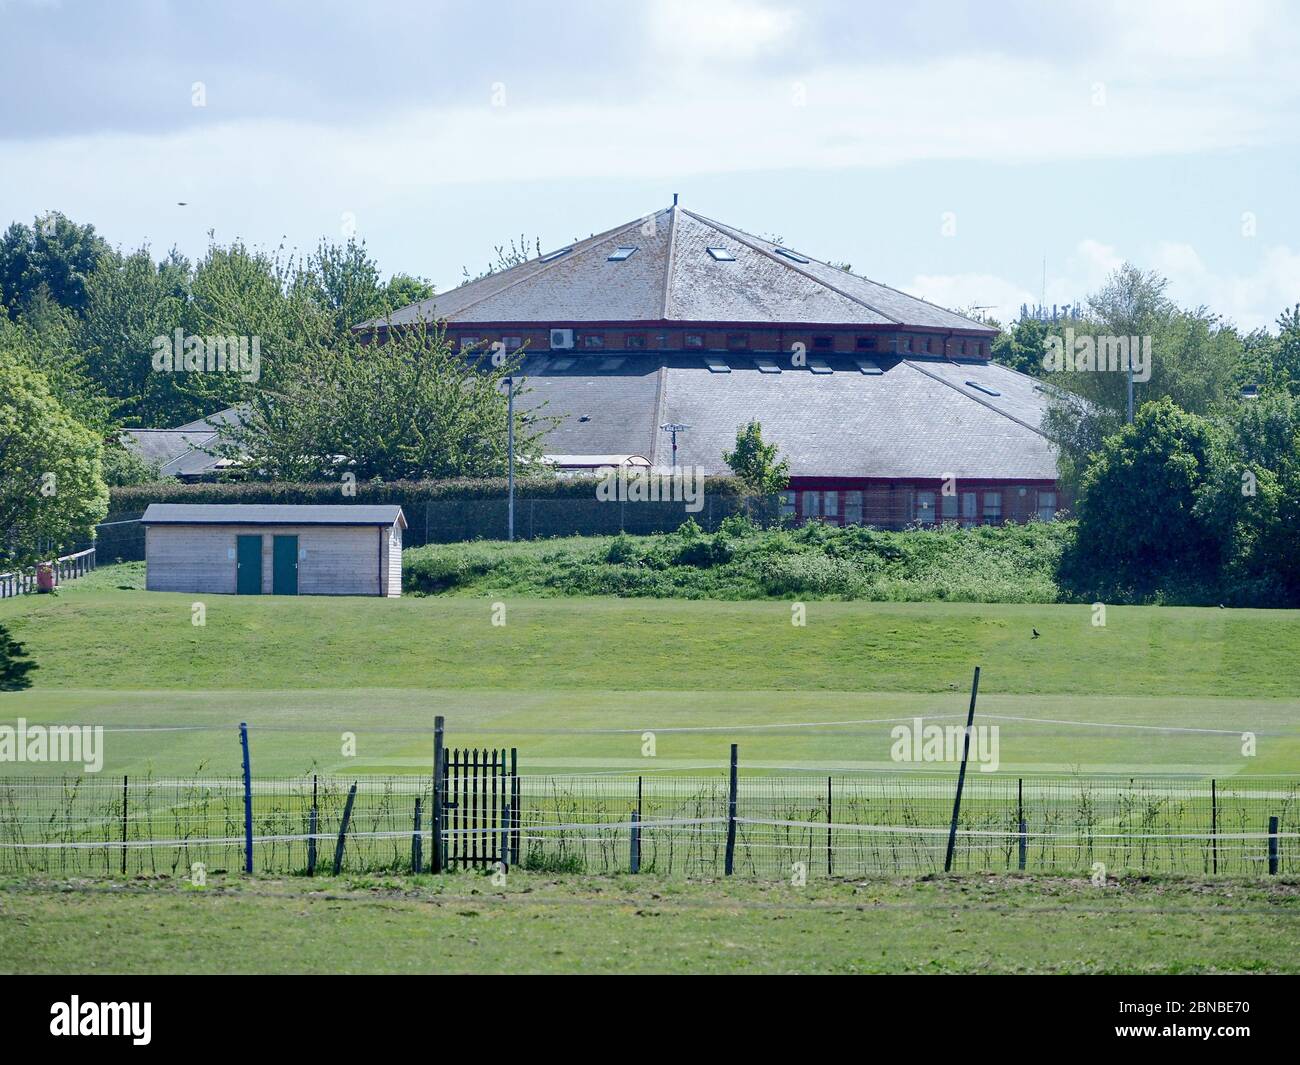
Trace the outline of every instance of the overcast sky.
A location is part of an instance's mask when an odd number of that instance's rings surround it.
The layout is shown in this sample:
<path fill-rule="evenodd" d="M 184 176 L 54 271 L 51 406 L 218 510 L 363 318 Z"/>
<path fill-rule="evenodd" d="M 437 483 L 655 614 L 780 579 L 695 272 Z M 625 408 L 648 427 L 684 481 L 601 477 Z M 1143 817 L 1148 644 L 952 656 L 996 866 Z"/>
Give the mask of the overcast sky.
<path fill-rule="evenodd" d="M 54 208 L 94 225 L 114 244 L 201 255 L 211 229 L 219 240 L 306 248 L 356 229 L 386 272 L 408 271 L 447 289 L 492 259 L 492 246 L 523 234 L 552 247 L 648 213 L 680 193 L 682 205 L 824 258 L 849 261 L 857 272 L 949 306 L 991 305 L 1005 320 L 1024 302 L 1074 302 L 1125 258 L 1167 275 L 1180 302 L 1207 305 L 1246 327 L 1270 324 L 1282 308 L 1300 300 L 1300 230 L 1295 201 L 1300 162 L 1300 5 L 1277 2 L 906 3 L 757 0 L 418 3 L 413 0 L 188 3 L 181 0 L 0 0 L 0 225 Z"/>

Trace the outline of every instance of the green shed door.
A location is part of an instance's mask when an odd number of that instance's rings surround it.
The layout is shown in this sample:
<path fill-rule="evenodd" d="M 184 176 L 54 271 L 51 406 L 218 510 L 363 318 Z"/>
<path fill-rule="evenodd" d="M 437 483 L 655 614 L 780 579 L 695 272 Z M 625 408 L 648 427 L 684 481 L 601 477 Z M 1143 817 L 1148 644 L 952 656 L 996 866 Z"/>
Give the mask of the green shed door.
<path fill-rule="evenodd" d="M 298 537 L 294 535 L 275 535 L 273 543 L 273 595 L 298 595 Z"/>
<path fill-rule="evenodd" d="M 237 535 L 237 595 L 262 594 L 262 537 L 258 535 Z"/>

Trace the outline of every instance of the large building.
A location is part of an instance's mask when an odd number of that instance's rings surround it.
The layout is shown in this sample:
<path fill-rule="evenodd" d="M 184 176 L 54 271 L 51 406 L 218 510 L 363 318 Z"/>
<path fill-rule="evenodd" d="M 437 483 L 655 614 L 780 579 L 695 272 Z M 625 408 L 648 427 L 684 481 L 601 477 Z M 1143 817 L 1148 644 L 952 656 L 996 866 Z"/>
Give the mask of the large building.
<path fill-rule="evenodd" d="M 674 460 L 669 425 L 678 425 L 676 463 L 714 474 L 729 473 L 722 456 L 745 424 L 756 419 L 790 464 L 786 509 L 802 519 L 894 526 L 950 520 L 970 524 L 1052 517 L 1061 506 L 1053 447 L 1042 427 L 1048 396 L 1042 383 L 989 361 L 994 330 L 982 323 L 676 205 L 472 282 L 357 328 L 383 336 L 385 330 L 439 319 L 461 351 L 480 353 L 494 344 L 523 353 L 524 404 L 560 419 L 544 447 L 566 469 L 590 468 L 620 457 L 666 467 Z"/>

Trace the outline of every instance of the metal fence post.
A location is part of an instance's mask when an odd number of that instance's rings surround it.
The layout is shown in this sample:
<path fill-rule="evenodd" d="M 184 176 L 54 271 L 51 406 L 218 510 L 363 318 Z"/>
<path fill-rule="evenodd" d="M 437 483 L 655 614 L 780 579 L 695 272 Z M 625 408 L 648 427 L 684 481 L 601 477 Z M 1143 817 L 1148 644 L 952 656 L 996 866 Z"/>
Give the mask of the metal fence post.
<path fill-rule="evenodd" d="M 1018 798 L 1017 802 L 1018 810 L 1018 867 L 1020 871 L 1026 870 L 1027 842 L 1026 822 L 1024 817 L 1023 796 L 1023 778 L 1018 778 Z"/>
<path fill-rule="evenodd" d="M 127 870 L 128 812 L 128 777 L 124 775 L 123 781 L 122 828 L 121 874 L 125 877 Z"/>
<path fill-rule="evenodd" d="M 412 873 L 419 874 L 422 870 L 421 810 L 421 799 L 417 796 L 414 801 L 414 826 L 412 840 Z"/>
<path fill-rule="evenodd" d="M 1211 833 L 1212 855 L 1212 872 L 1216 875 L 1218 870 L 1217 851 L 1217 781 L 1212 777 L 1211 784 Z"/>
<path fill-rule="evenodd" d="M 500 843 L 499 850 L 499 859 L 503 867 L 508 871 L 510 864 L 510 829 L 511 807 L 508 802 L 503 805 L 501 820 L 499 826 Z"/>
<path fill-rule="evenodd" d="M 1278 861 L 1279 857 L 1278 844 L 1279 818 L 1275 816 L 1269 816 L 1268 859 L 1268 869 L 1269 875 L 1276 875 L 1278 871 Z"/>
<path fill-rule="evenodd" d="M 434 759 L 431 821 L 432 837 L 431 872 L 435 874 L 442 873 L 444 866 L 444 856 L 442 843 L 443 823 L 443 814 L 445 803 L 445 797 L 443 793 L 444 737 L 444 717 L 439 715 L 435 717 L 434 740 Z"/>
<path fill-rule="evenodd" d="M 240 722 L 240 737 L 243 761 L 245 840 L 245 872 L 250 875 L 253 871 L 253 822 L 251 784 L 251 770 L 248 735 L 246 722 Z"/>
<path fill-rule="evenodd" d="M 827 777 L 827 819 L 826 842 L 826 864 L 828 877 L 833 875 L 833 842 L 832 831 L 833 818 L 832 813 L 833 809 L 832 782 L 832 776 Z"/>
<path fill-rule="evenodd" d="M 964 734 L 963 755 L 959 773 L 944 867 L 945 872 L 950 872 L 953 859 L 961 800 L 969 753 L 971 734 L 976 703 L 980 671 L 980 667 L 975 666 L 967 723 Z"/>
<path fill-rule="evenodd" d="M 346 834 L 349 824 L 357 789 L 357 785 L 355 781 L 350 787 L 337 840 L 332 873 L 336 876 L 340 874 L 344 852 Z"/>
<path fill-rule="evenodd" d="M 727 831 L 724 869 L 727 876 L 732 875 L 734 870 L 734 857 L 736 830 L 737 795 L 738 781 L 738 745 L 733 743 L 731 747 Z"/>

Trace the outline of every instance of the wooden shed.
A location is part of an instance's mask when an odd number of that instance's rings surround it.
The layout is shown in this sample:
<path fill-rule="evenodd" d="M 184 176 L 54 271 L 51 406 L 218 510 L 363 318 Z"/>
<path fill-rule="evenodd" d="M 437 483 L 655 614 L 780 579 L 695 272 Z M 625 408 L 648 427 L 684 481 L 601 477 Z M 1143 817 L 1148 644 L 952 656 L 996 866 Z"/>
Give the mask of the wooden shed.
<path fill-rule="evenodd" d="M 401 596 L 402 534 L 407 525 L 399 505 L 342 505 L 150 504 L 141 521 L 146 530 L 147 590 L 215 594 L 342 595 Z"/>

